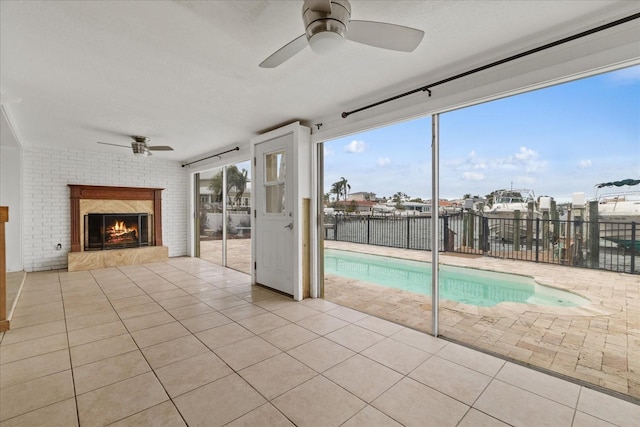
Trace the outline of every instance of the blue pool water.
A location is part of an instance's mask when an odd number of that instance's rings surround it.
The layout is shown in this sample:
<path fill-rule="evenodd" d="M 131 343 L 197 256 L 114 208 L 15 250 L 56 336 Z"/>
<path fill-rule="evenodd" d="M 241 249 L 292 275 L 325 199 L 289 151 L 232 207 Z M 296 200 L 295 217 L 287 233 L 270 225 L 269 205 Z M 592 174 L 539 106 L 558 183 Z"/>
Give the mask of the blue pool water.
<path fill-rule="evenodd" d="M 531 277 L 492 272 L 452 266 L 440 265 L 439 292 L 441 298 L 477 306 L 493 306 L 501 302 L 517 302 L 548 306 L 558 306 L 575 307 L 589 304 L 589 300 L 571 293 L 537 284 Z M 422 262 L 330 249 L 325 249 L 325 273 L 341 276 L 389 287 L 427 295 L 431 295 L 431 263 Z"/>

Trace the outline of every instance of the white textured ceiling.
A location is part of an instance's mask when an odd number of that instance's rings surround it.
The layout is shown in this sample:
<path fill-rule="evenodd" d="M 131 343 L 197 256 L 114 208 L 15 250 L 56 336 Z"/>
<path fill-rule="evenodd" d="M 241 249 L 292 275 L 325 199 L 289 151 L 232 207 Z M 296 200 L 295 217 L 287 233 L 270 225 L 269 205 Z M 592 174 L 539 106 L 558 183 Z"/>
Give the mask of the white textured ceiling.
<path fill-rule="evenodd" d="M 20 97 L 21 103 L 7 102 L 3 105 L 21 143 L 26 146 L 62 146 L 118 152 L 121 148 L 98 145 L 96 141 L 129 145 L 129 134 L 150 136 L 152 145 L 172 145 L 176 151 L 154 153 L 161 159 L 186 160 L 231 144 L 245 143 L 261 132 L 295 120 L 309 121 L 361 106 L 363 100 L 383 98 L 423 84 L 556 39 L 638 11 L 634 1 L 352 1 L 352 19 L 390 22 L 425 30 L 424 40 L 414 53 L 399 53 L 352 43 L 345 44 L 341 50 L 321 57 L 307 49 L 276 69 L 262 69 L 257 66 L 265 57 L 304 32 L 301 17 L 302 1 L 28 1 L 1 0 L 0 5 L 0 90 L 5 98 Z"/>

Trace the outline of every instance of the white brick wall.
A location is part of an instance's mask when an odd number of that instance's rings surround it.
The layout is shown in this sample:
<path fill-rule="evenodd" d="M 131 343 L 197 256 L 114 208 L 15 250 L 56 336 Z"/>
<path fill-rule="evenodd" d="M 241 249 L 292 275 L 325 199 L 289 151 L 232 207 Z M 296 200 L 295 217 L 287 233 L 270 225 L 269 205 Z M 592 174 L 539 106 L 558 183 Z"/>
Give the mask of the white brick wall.
<path fill-rule="evenodd" d="M 162 160 L 156 157 L 139 158 L 124 150 L 122 155 L 71 149 L 54 149 L 43 147 L 26 147 L 23 152 L 24 178 L 24 234 L 24 270 L 33 271 L 67 268 L 67 254 L 70 248 L 70 219 L 69 184 L 99 185 L 164 188 L 162 195 L 163 244 L 169 248 L 169 256 L 182 256 L 187 254 L 187 232 L 188 174 L 179 162 Z M 62 243 L 62 250 L 55 250 L 58 243 Z"/>

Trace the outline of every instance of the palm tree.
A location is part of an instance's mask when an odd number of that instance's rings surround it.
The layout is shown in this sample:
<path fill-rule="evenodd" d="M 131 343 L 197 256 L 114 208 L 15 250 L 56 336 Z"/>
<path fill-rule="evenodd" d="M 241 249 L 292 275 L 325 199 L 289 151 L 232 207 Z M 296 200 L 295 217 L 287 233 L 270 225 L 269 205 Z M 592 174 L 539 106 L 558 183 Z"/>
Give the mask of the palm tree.
<path fill-rule="evenodd" d="M 247 176 L 248 172 L 246 169 L 238 170 L 237 166 L 233 165 L 227 167 L 227 178 L 225 192 L 228 205 L 233 201 L 236 206 L 239 206 L 241 200 L 247 184 L 248 180 Z M 218 202 L 222 202 L 223 194 L 222 190 L 223 172 L 221 171 L 213 177 L 209 187 L 213 192 L 214 200 Z M 235 188 L 235 195 L 233 199 L 231 197 L 231 190 Z"/>
<path fill-rule="evenodd" d="M 213 177 L 209 186 L 209 188 L 212 192 L 213 200 L 211 201 L 219 203 L 222 202 L 223 192 L 223 172 L 221 171 Z"/>
<path fill-rule="evenodd" d="M 341 193 L 342 193 L 341 183 L 339 181 L 334 183 L 333 183 L 329 192 L 331 194 L 335 194 L 336 196 L 336 201 L 339 201 Z"/>
<path fill-rule="evenodd" d="M 392 196 L 392 200 L 397 203 L 401 203 L 406 200 L 409 200 L 410 198 L 406 193 L 402 192 L 397 192 Z"/>
<path fill-rule="evenodd" d="M 247 177 L 248 172 L 246 169 L 238 170 L 237 167 L 233 166 L 235 170 L 231 177 L 232 183 L 236 190 L 234 200 L 236 207 L 239 207 L 242 199 L 243 194 L 246 189 L 246 185 L 248 180 Z M 228 175 L 227 179 L 229 180 L 229 168 L 228 171 Z"/>
<path fill-rule="evenodd" d="M 347 201 L 346 200 L 351 187 L 346 178 L 343 177 L 342 176 L 338 182 L 340 186 L 342 197 L 343 195 L 343 200 Z"/>

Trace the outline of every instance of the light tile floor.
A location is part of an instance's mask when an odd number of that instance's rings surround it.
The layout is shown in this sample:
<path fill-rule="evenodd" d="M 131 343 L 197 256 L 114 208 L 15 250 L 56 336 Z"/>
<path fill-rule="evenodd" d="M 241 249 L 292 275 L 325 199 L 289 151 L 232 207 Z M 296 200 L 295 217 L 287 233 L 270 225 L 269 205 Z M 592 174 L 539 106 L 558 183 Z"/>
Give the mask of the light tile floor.
<path fill-rule="evenodd" d="M 606 271 L 494 258 L 443 253 L 439 256 L 442 264 L 499 272 L 523 274 L 535 278 L 536 282 L 576 293 L 589 299 L 592 303 L 580 308 L 546 307 L 530 304 L 503 303 L 493 307 L 480 307 L 444 300 L 440 303 L 440 336 L 532 366 L 592 384 L 628 396 L 640 403 L 640 281 L 637 275 L 623 274 Z M 350 308 L 422 331 L 431 333 L 431 299 L 429 295 L 422 295 L 337 276 L 326 275 L 325 280 L 325 299 Z M 432 259 L 430 252 L 332 241 L 324 241 L 325 248 L 339 249 L 428 262 Z M 250 239 L 236 239 L 227 241 L 229 266 L 250 273 Z M 202 256 L 213 262 L 221 260 L 221 242 L 207 241 L 202 243 Z"/>
<path fill-rule="evenodd" d="M 259 287 L 251 287 L 248 275 L 193 258 L 174 258 L 167 262 L 71 273 L 65 271 L 29 273 L 13 318 L 12 329 L 0 336 L 0 426 L 144 426 L 401 426 L 480 426 L 522 425 L 585 426 L 638 425 L 640 406 L 419 332 L 324 300 L 310 299 L 298 302 Z"/>

